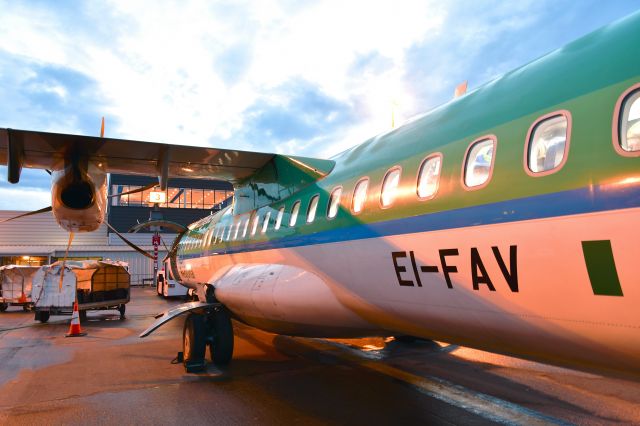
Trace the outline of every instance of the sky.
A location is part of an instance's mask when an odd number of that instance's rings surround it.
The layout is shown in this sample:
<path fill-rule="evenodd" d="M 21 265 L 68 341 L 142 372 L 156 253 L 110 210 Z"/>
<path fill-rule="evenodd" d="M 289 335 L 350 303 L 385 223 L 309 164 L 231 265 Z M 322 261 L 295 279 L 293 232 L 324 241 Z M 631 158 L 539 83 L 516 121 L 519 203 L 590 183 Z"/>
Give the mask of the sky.
<path fill-rule="evenodd" d="M 640 9 L 640 0 L 489 0 L 299 1 L 291 0 L 215 1 L 193 0 L 169 1 L 0 1 L 0 127 L 80 134 L 99 135 L 101 117 L 105 116 L 107 137 L 278 153 L 327 158 L 391 128 L 392 110 L 396 124 L 450 101 L 457 85 L 466 80 L 471 90 L 512 69 L 519 67 L 577 38 Z M 0 210 L 30 210 L 50 205 L 50 176 L 42 170 L 24 170 L 19 185 L 7 184 L 5 167 L 0 167 Z"/>

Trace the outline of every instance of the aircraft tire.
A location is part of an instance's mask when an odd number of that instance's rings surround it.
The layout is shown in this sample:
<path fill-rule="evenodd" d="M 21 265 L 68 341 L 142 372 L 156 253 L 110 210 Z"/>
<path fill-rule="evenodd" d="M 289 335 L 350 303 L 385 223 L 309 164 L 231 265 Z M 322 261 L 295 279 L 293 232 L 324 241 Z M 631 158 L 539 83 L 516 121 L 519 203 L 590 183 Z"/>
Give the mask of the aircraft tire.
<path fill-rule="evenodd" d="M 0 303 L 0 312 L 5 312 L 7 309 L 9 305 L 7 304 L 9 303 Z"/>
<path fill-rule="evenodd" d="M 185 320 L 183 331 L 183 342 L 184 366 L 187 372 L 199 372 L 205 370 L 206 334 L 204 316 L 197 314 L 189 314 Z"/>
<path fill-rule="evenodd" d="M 213 321 L 212 338 L 209 342 L 209 345 L 211 361 L 217 366 L 221 366 L 229 364 L 232 358 L 234 346 L 234 337 L 232 323 L 228 312 L 225 308 L 216 312 L 209 318 Z"/>
<path fill-rule="evenodd" d="M 47 323 L 50 317 L 50 312 L 45 311 L 41 311 L 36 313 L 36 319 L 42 323 Z"/>

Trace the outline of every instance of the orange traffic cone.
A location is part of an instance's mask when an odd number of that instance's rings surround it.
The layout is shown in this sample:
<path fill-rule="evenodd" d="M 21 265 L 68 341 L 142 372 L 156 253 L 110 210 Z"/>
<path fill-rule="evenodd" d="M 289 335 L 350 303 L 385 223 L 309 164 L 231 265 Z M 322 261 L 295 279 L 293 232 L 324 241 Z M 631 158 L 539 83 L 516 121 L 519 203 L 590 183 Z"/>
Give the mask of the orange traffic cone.
<path fill-rule="evenodd" d="M 19 303 L 27 303 L 27 298 L 25 293 L 23 292 L 22 291 L 21 295 L 18 300 Z"/>
<path fill-rule="evenodd" d="M 70 325 L 69 332 L 64 337 L 74 337 L 85 336 L 87 333 L 82 333 L 80 323 L 78 306 L 77 302 L 74 302 L 72 317 Z"/>

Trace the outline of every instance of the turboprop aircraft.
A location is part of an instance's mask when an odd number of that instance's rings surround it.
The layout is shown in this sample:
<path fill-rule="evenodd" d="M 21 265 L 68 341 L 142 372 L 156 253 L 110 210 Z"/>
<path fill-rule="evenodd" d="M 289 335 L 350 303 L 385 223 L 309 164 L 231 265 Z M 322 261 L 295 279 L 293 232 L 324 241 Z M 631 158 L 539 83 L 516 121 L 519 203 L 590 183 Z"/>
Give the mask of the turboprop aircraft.
<path fill-rule="evenodd" d="M 186 366 L 202 365 L 208 344 L 214 364 L 226 364 L 232 359 L 233 335 L 230 317 L 270 332 L 302 336 L 337 337 L 408 334 L 559 365 L 635 378 L 640 377 L 640 278 L 638 242 L 640 238 L 640 18 L 638 12 L 490 82 L 387 133 L 381 134 L 328 160 L 210 148 L 203 148 L 4 129 L 0 130 L 0 162 L 8 164 L 9 181 L 18 182 L 22 166 L 52 170 L 52 210 L 61 226 L 71 231 L 94 230 L 104 219 L 107 172 L 158 175 L 161 189 L 174 176 L 226 179 L 235 183 L 235 198 L 230 206 L 193 224 L 176 241 L 169 255 L 173 276 L 192 289 L 199 299 L 161 316 L 143 336 L 178 314 L 187 312 L 183 337 Z"/>

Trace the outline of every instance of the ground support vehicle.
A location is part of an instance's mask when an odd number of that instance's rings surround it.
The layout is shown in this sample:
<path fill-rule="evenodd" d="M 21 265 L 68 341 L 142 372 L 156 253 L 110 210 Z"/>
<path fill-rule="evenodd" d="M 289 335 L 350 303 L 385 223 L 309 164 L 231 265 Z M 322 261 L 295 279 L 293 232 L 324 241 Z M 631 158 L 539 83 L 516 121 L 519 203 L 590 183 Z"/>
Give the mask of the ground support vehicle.
<path fill-rule="evenodd" d="M 88 310 L 118 310 L 122 319 L 125 315 L 126 305 L 130 299 L 130 277 L 126 263 L 109 261 L 66 261 L 63 268 L 63 262 L 57 262 L 51 265 L 41 267 L 34 276 L 33 285 L 35 320 L 42 322 L 48 321 L 50 315 L 65 314 L 72 314 L 73 304 L 77 299 L 80 315 L 80 320 L 85 320 Z"/>
<path fill-rule="evenodd" d="M 159 296 L 168 297 L 186 297 L 188 293 L 188 288 L 184 286 L 179 282 L 175 280 L 171 272 L 170 268 L 166 267 L 158 271 L 156 282 L 156 289 Z"/>

